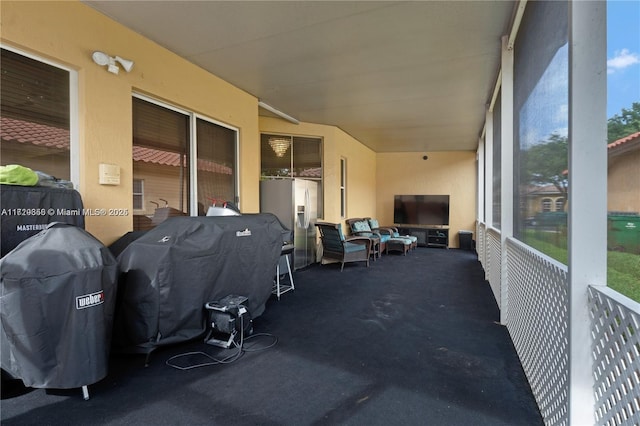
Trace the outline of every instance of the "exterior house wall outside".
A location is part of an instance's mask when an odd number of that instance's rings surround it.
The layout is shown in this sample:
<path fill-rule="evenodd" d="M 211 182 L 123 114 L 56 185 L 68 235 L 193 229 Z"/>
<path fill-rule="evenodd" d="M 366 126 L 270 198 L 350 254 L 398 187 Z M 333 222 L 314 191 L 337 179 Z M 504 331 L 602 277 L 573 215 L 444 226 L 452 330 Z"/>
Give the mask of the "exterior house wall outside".
<path fill-rule="evenodd" d="M 543 212 L 543 200 L 550 200 L 550 212 L 567 212 L 567 204 L 565 198 L 565 196 L 556 190 L 556 192 L 547 191 L 538 193 L 531 193 L 528 197 L 526 203 L 526 213 L 527 217 L 532 217 L 539 213 Z M 558 210 L 557 206 L 558 200 L 563 200 L 563 208 Z"/>
<path fill-rule="evenodd" d="M 181 201 L 179 196 L 178 185 L 180 173 L 177 167 L 171 168 L 159 166 L 151 164 L 137 164 L 135 168 L 134 179 L 140 179 L 144 181 L 144 201 L 143 210 L 134 210 L 135 214 L 153 215 L 156 206 L 152 202 L 157 202 L 161 208 L 166 204 L 161 199 L 166 200 L 168 206 L 180 210 L 180 206 L 183 206 L 182 211 L 188 210 L 186 197 Z M 172 188 L 168 192 L 167 188 Z"/>
<path fill-rule="evenodd" d="M 627 152 L 621 155 L 610 156 L 608 166 L 608 192 L 607 209 L 611 212 L 640 213 L 640 141 L 636 146 L 636 150 Z"/>
<path fill-rule="evenodd" d="M 607 211 L 617 213 L 640 213 L 640 133 L 610 144 L 608 159 L 607 202 Z M 552 202 L 550 211 L 567 211 L 566 199 L 562 210 L 556 209 L 556 201 L 565 198 L 556 188 L 550 185 L 538 191 L 532 191 L 528 198 L 526 207 L 527 215 L 533 217 L 537 213 L 542 212 L 542 203 L 544 199 L 548 199 Z"/>
<path fill-rule="evenodd" d="M 158 203 L 162 208 L 165 204 L 165 199 L 168 206 L 183 211 L 186 215 L 189 211 L 186 194 L 181 203 L 179 195 L 178 184 L 180 177 L 180 171 L 178 167 L 171 167 L 140 163 L 135 165 L 134 179 L 144 180 L 143 192 L 144 202 L 143 209 L 134 210 L 134 214 L 153 215 L 156 206 L 153 202 Z M 197 178 L 207 183 L 207 189 L 199 192 L 200 212 L 205 214 L 213 199 L 217 199 L 218 203 L 225 201 L 233 201 L 231 196 L 220 198 L 220 194 L 224 194 L 233 184 L 233 176 L 199 170 Z"/>
<path fill-rule="evenodd" d="M 59 150 L 33 146 L 30 149 L 38 152 L 30 158 L 32 169 L 38 171 L 47 171 L 47 173 L 57 178 L 64 179 L 68 179 L 69 174 L 68 165 L 68 151 L 63 153 Z M 6 140 L 3 144 L 2 165 L 15 164 L 21 164 L 21 158 L 24 152 L 22 146 L 13 149 L 9 146 L 12 142 L 7 143 Z"/>

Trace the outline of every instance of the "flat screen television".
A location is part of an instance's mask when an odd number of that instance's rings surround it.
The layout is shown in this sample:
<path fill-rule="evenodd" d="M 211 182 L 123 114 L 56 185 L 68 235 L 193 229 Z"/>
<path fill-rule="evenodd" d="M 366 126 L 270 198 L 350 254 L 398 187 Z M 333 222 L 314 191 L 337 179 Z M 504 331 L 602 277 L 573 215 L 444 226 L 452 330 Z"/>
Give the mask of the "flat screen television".
<path fill-rule="evenodd" d="M 398 225 L 446 226 L 449 226 L 449 195 L 394 195 L 394 223 Z"/>

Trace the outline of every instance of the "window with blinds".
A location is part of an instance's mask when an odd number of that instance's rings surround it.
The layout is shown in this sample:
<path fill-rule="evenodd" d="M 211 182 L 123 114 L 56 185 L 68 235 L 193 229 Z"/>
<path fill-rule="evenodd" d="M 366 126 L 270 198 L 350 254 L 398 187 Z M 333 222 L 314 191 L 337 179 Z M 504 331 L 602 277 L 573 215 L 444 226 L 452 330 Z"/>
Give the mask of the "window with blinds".
<path fill-rule="evenodd" d="M 49 174 L 61 179 L 70 180 L 70 75 L 69 71 L 27 57 L 6 49 L 1 49 L 0 68 L 0 133 L 1 137 L 0 150 L 0 157 L 3 165 L 18 164 Z"/>
<path fill-rule="evenodd" d="M 263 134 L 261 137 L 261 176 L 264 178 L 293 177 L 293 173 L 292 162 L 293 158 L 291 154 L 292 151 L 293 137 L 289 136 L 275 135 L 269 135 Z"/>
<path fill-rule="evenodd" d="M 133 210 L 142 210 L 144 207 L 144 181 L 141 179 L 133 179 Z"/>
<path fill-rule="evenodd" d="M 322 138 L 271 134 L 261 134 L 261 179 L 300 178 L 314 181 L 318 183 L 318 217 L 323 217 L 322 152 Z"/>
<path fill-rule="evenodd" d="M 145 196 L 146 202 L 140 210 L 141 214 L 153 216 L 154 214 L 177 215 L 188 213 L 190 164 L 189 163 L 189 116 L 138 98 L 133 98 L 133 180 L 145 180 Z"/>
<path fill-rule="evenodd" d="M 235 159 L 236 155 L 236 132 L 232 130 L 207 121 L 202 119 L 196 119 L 197 139 L 197 186 L 199 215 L 205 214 L 207 209 L 214 201 L 219 204 L 226 202 L 237 203 Z"/>
<path fill-rule="evenodd" d="M 211 203 L 230 201 L 237 204 L 237 131 L 196 116 L 193 112 L 179 110 L 141 97 L 133 96 L 133 182 L 134 226 L 135 230 L 148 229 L 173 216 L 180 215 L 204 215 Z M 195 153 L 196 164 L 191 163 L 192 153 Z M 197 210 L 191 206 L 195 198 Z M 195 125 L 195 132 L 190 131 Z"/>

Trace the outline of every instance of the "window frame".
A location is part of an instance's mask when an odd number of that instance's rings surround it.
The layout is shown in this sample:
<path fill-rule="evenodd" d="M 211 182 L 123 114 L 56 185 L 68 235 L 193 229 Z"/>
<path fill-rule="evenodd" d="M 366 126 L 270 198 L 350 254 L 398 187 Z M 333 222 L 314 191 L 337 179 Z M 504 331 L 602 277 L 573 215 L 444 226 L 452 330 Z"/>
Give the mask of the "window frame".
<path fill-rule="evenodd" d="M 190 211 L 192 215 L 198 215 L 198 200 L 197 177 L 198 173 L 197 166 L 198 144 L 197 135 L 197 124 L 199 120 L 225 128 L 235 133 L 234 142 L 234 156 L 235 160 L 234 169 L 234 200 L 224 200 L 227 201 L 233 201 L 236 206 L 240 209 L 240 196 L 239 192 L 240 184 L 239 175 L 240 177 L 239 158 L 239 129 L 204 115 L 194 112 L 190 120 L 190 138 L 191 148 L 190 157 L 191 165 L 197 165 L 191 168 L 191 179 L 190 184 L 193 191 L 190 206 Z"/>
<path fill-rule="evenodd" d="M 70 169 L 69 172 L 70 180 L 73 184 L 74 188 L 78 188 L 80 184 L 79 136 L 79 103 L 78 72 L 73 68 L 18 48 L 0 42 L 0 48 L 62 70 L 69 74 L 69 165 Z"/>
<path fill-rule="evenodd" d="M 344 157 L 340 157 L 340 170 L 341 174 L 340 187 L 340 199 L 341 203 L 340 207 L 341 211 L 341 218 L 347 218 L 347 200 L 346 196 L 347 178 L 346 176 L 347 172 L 347 159 Z"/>
<path fill-rule="evenodd" d="M 318 186 L 318 194 L 317 198 L 318 202 L 317 215 L 318 219 L 324 217 L 324 204 L 325 200 L 324 193 L 324 146 L 325 140 L 323 136 L 311 135 L 294 134 L 278 132 L 261 131 L 259 135 L 260 141 L 260 153 L 263 147 L 262 143 L 263 137 L 275 136 L 276 137 L 290 138 L 291 142 L 291 152 L 288 154 L 290 167 L 289 171 L 287 175 L 263 175 L 264 166 L 262 154 L 260 160 L 260 180 L 277 179 L 303 179 L 317 182 Z M 311 139 L 319 141 L 319 147 L 320 177 L 295 176 L 295 155 L 294 153 L 296 142 L 300 143 L 302 139 Z"/>
<path fill-rule="evenodd" d="M 136 98 L 187 116 L 189 123 L 188 127 L 189 131 L 189 151 L 190 173 L 188 181 L 189 183 L 189 200 L 188 207 L 190 216 L 198 216 L 197 165 L 197 149 L 198 145 L 197 136 L 197 122 L 199 119 L 228 129 L 235 133 L 234 144 L 234 150 L 235 160 L 234 169 L 235 173 L 234 180 L 235 203 L 240 209 L 240 182 L 239 135 L 240 131 L 238 127 L 232 126 L 207 116 L 188 109 L 182 108 L 168 102 L 159 100 L 150 96 L 136 92 L 132 92 L 132 98 Z"/>
<path fill-rule="evenodd" d="M 134 178 L 133 180 L 133 184 L 132 193 L 133 197 L 140 196 L 141 198 L 141 204 L 144 208 L 144 197 L 145 199 L 144 192 L 144 179 L 140 179 Z M 140 184 L 141 191 L 139 193 L 135 191 L 135 184 L 137 180 Z M 137 209 L 135 206 L 135 202 L 133 202 L 133 206 L 132 207 L 134 211 L 144 211 L 144 209 Z"/>

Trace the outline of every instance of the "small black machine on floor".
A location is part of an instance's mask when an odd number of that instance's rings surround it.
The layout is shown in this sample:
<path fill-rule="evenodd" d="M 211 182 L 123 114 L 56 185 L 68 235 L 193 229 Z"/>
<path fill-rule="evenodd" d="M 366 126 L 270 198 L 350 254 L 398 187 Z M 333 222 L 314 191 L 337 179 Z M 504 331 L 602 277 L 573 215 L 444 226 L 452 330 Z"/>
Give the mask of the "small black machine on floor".
<path fill-rule="evenodd" d="M 247 308 L 248 302 L 247 297 L 235 295 L 229 295 L 220 300 L 209 302 L 204 305 L 207 312 L 207 326 L 208 332 L 205 339 L 205 343 L 223 348 L 229 348 L 234 344 L 241 344 L 242 340 L 252 333 L 252 321 L 251 316 Z"/>

